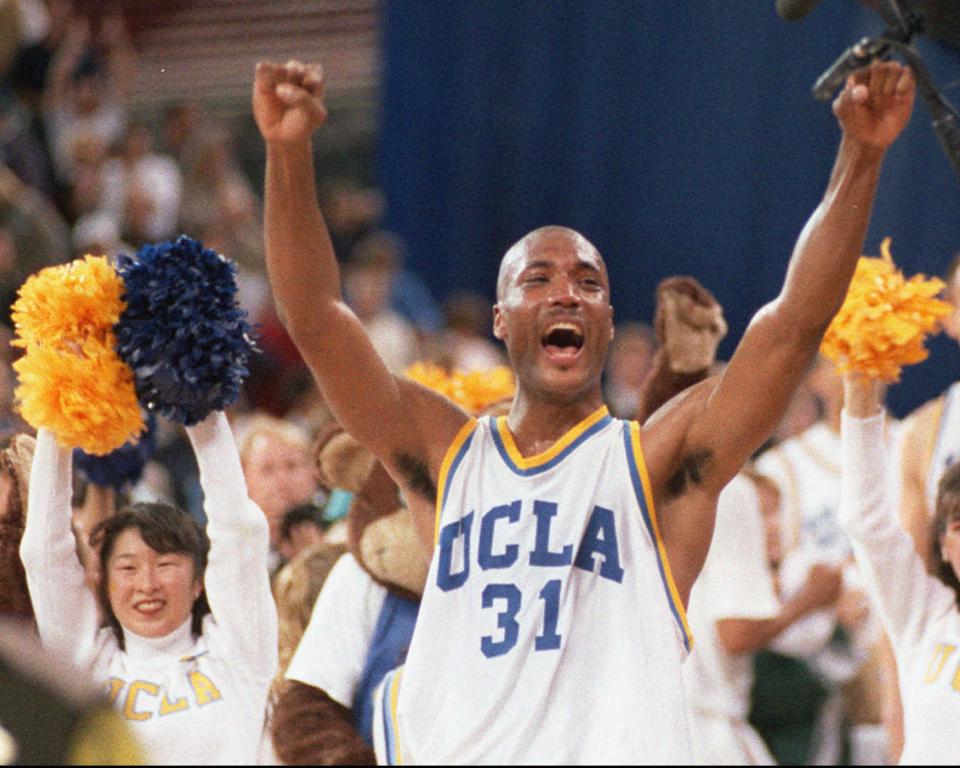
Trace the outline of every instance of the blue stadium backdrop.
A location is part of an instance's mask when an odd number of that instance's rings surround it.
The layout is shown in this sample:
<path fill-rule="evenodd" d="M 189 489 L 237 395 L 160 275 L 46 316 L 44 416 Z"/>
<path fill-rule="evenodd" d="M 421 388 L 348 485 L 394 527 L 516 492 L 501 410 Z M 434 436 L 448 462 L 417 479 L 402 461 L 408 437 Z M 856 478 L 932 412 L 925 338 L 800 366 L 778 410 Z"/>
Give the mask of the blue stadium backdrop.
<path fill-rule="evenodd" d="M 530 229 L 553 222 L 578 228 L 596 244 L 609 263 L 617 318 L 650 319 L 656 282 L 669 274 L 696 274 L 725 305 L 732 332 L 720 353 L 729 356 L 753 312 L 778 292 L 793 241 L 825 187 L 839 134 L 829 106 L 811 99 L 810 84 L 842 51 L 863 35 L 881 33 L 881 18 L 852 0 L 826 0 L 803 22 L 788 23 L 775 16 L 773 0 L 748 2 L 567 0 L 422 0 L 383 3 L 384 67 L 379 174 L 389 205 L 388 223 L 409 241 L 409 265 L 425 276 L 438 298 L 463 288 L 479 289 L 492 299 L 498 261 L 505 248 Z M 894 257 L 905 270 L 939 273 L 960 245 L 960 186 L 934 136 L 924 104 L 919 99 L 912 123 L 888 157 L 865 252 L 876 255 L 882 237 L 892 236 Z M 960 377 L 960 349 L 941 337 L 933 342 L 931 360 L 907 372 L 889 399 L 898 416 Z M 960 105 L 960 90 L 947 87 L 960 78 L 960 50 L 923 36 L 917 46 L 948 99 Z"/>

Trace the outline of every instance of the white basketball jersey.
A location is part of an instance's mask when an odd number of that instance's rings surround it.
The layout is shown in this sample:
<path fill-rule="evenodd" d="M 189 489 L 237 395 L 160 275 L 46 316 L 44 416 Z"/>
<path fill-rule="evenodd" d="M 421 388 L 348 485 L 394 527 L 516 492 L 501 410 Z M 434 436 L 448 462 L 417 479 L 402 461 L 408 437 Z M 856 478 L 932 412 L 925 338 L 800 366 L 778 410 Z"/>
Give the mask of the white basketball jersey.
<path fill-rule="evenodd" d="M 955 382 L 944 394 L 944 403 L 927 477 L 926 489 L 928 510 L 932 516 L 935 509 L 939 480 L 948 467 L 960 460 L 960 382 Z"/>
<path fill-rule="evenodd" d="M 437 544 L 405 668 L 388 698 L 395 730 L 389 741 L 402 761 L 435 764 L 563 764 L 688 763 L 692 760 L 680 666 L 690 644 L 689 632 L 660 540 L 636 423 L 614 420 L 603 407 L 571 430 L 548 451 L 531 458 L 522 458 L 503 417 L 469 422 L 454 441 L 441 468 L 438 497 Z"/>

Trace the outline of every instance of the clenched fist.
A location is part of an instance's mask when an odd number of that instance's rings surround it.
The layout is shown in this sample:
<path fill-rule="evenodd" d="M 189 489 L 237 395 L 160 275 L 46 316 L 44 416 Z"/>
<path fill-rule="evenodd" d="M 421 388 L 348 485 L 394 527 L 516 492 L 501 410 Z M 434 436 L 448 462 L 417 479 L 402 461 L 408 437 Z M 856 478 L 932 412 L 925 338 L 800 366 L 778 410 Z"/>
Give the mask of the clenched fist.
<path fill-rule="evenodd" d="M 255 120 L 266 143 L 293 144 L 309 140 L 313 132 L 326 121 L 327 113 L 323 100 L 325 86 L 322 67 L 318 64 L 307 64 L 294 60 L 282 65 L 261 61 L 256 66 L 253 94 L 253 108 Z"/>
<path fill-rule="evenodd" d="M 858 71 L 849 78 L 844 88 L 833 103 L 833 111 L 842 126 L 845 136 L 871 149 L 885 151 L 900 134 L 910 118 L 915 96 L 915 84 L 911 69 L 892 61 L 888 62 L 876 62 L 868 68 Z"/>

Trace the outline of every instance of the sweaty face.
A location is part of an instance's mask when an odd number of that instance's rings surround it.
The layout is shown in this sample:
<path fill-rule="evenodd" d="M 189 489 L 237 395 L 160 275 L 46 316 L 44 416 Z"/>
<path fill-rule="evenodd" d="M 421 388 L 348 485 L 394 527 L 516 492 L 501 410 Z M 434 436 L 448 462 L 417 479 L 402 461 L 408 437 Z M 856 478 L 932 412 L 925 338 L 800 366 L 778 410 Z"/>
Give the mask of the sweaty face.
<path fill-rule="evenodd" d="M 202 581 L 195 576 L 193 559 L 184 553 L 158 553 L 145 542 L 136 528 L 130 528 L 119 534 L 107 565 L 107 583 L 110 606 L 122 627 L 142 637 L 163 637 L 179 627 L 190 617 L 193 605 L 202 590 Z"/>
<path fill-rule="evenodd" d="M 499 300 L 495 308 L 494 329 L 496 336 L 504 341 L 520 384 L 533 394 L 554 401 L 574 401 L 593 388 L 599 388 L 600 377 L 613 331 L 613 311 L 609 301 L 609 286 L 605 265 L 596 250 L 581 236 L 569 230 L 551 230 L 544 233 L 534 233 L 508 252 L 503 265 Z"/>

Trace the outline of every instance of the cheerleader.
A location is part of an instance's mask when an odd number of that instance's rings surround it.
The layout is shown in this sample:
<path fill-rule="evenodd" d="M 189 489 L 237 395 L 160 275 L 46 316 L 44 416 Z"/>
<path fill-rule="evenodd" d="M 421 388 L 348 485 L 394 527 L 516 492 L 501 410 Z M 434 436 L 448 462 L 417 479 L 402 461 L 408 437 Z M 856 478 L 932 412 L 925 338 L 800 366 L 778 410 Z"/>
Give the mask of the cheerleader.
<path fill-rule="evenodd" d="M 960 560 L 960 464 L 955 464 L 942 475 L 937 496 L 932 553 L 936 561 L 936 575 L 929 575 L 908 533 L 899 525 L 895 503 L 887 489 L 887 479 L 894 468 L 890 467 L 883 437 L 884 423 L 880 383 L 850 374 L 846 381 L 845 411 L 842 418 L 843 458 L 841 521 L 853 543 L 854 552 L 890 638 L 896 657 L 904 715 L 904 746 L 901 764 L 960 764 L 960 744 L 955 737 L 960 721 L 960 700 L 957 689 L 960 679 Z"/>
<path fill-rule="evenodd" d="M 87 588 L 71 530 L 71 450 L 59 446 L 49 430 L 39 429 L 29 492 L 30 513 L 20 550 L 43 645 L 87 670 L 101 683 L 143 746 L 150 764 L 249 764 L 257 761 L 269 689 L 277 667 L 277 618 L 267 575 L 268 529 L 265 517 L 248 496 L 232 432 L 223 413 L 217 410 L 187 431 L 198 461 L 208 523 L 206 534 L 186 512 L 161 504 L 134 504 L 100 523 L 90 536 L 99 549 L 100 571 L 99 598 L 109 626 L 99 627 L 97 597 Z"/>

